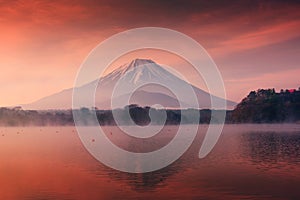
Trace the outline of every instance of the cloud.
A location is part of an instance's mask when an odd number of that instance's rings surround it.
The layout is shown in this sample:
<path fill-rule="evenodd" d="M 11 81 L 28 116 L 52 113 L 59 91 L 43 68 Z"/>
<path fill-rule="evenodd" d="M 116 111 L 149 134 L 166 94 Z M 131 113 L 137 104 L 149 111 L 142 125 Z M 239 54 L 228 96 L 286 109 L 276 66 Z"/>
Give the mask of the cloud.
<path fill-rule="evenodd" d="M 299 40 L 295 40 L 299 37 L 300 17 L 299 11 L 300 5 L 295 1 L 260 1 L 252 0 L 240 1 L 236 0 L 229 2 L 224 0 L 220 1 L 169 1 L 165 0 L 161 1 L 135 0 L 128 1 L 114 0 L 91 1 L 75 0 L 44 0 L 40 1 L 32 0 L 14 0 L 10 1 L 0 1 L 0 67 L 1 71 L 0 79 L 5 86 L 0 87 L 0 94 L 6 94 L 0 101 L 0 105 L 20 103 L 24 98 L 27 102 L 41 97 L 63 88 L 71 87 L 77 70 L 82 61 L 93 47 L 111 35 L 127 29 L 145 26 L 160 26 L 180 31 L 192 37 L 205 47 L 215 60 L 227 79 L 235 78 L 236 74 L 242 77 L 257 76 L 272 70 L 278 72 L 294 68 L 300 61 L 294 58 L 299 55 Z M 234 95 L 241 95 L 235 85 L 231 84 L 229 89 L 235 91 Z M 28 91 L 26 98 L 19 96 L 24 90 Z M 17 80 L 22 80 L 22 87 L 16 87 Z M 279 51 L 280 47 L 285 47 L 284 52 Z M 276 59 L 267 55 L 277 55 Z"/>
<path fill-rule="evenodd" d="M 251 49 L 253 49 L 286 41 L 296 38 L 300 36 L 299 30 L 300 24 L 300 18 L 299 20 L 295 20 L 281 23 L 262 28 L 262 29 L 245 33 L 241 35 L 228 40 L 222 41 L 217 48 L 212 48 L 211 51 L 218 55 L 223 55 L 230 54 Z"/>

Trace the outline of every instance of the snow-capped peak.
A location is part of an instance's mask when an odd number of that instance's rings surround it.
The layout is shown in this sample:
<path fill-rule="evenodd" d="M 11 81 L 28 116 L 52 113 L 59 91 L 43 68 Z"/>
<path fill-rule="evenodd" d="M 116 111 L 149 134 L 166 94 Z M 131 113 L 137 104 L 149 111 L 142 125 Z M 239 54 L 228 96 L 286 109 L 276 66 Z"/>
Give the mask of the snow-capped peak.
<path fill-rule="evenodd" d="M 157 64 L 153 61 L 149 59 L 135 59 L 131 61 L 131 62 L 121 66 L 113 71 L 107 75 L 101 78 L 103 82 L 104 80 L 108 81 L 117 80 L 121 77 L 127 73 L 130 73 L 131 80 L 129 81 L 132 83 L 136 83 L 141 79 L 146 80 L 150 80 L 158 78 L 161 79 L 174 79 L 174 75 L 169 72 L 159 65 Z M 172 77 L 169 76 L 171 75 Z"/>
<path fill-rule="evenodd" d="M 132 60 L 130 64 L 129 63 L 128 68 L 132 68 L 144 65 L 151 64 L 155 64 L 155 62 L 149 59 L 135 59 L 133 60 Z"/>

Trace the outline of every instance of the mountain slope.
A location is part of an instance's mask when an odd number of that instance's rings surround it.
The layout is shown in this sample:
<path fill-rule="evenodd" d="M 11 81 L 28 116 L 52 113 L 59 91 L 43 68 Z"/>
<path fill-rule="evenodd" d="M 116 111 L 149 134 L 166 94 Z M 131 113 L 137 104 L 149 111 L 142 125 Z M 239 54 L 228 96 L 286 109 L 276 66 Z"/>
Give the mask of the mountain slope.
<path fill-rule="evenodd" d="M 111 109 L 110 105 L 112 93 L 116 84 L 121 80 L 124 87 L 128 86 L 137 85 L 150 82 L 152 81 L 174 86 L 181 94 L 185 94 L 187 86 L 191 86 L 197 97 L 199 105 L 199 108 L 210 108 L 210 101 L 211 95 L 208 93 L 188 83 L 162 67 L 151 60 L 141 59 L 136 59 L 128 64 L 123 65 L 105 76 L 91 82 L 80 87 L 80 89 L 85 88 L 88 90 L 93 88 L 95 84 L 98 84 L 96 92 L 95 105 L 98 109 Z M 179 103 L 185 108 L 189 108 L 192 103 L 188 98 L 183 102 L 179 102 L 174 94 L 167 89 L 156 84 L 153 84 L 146 87 L 139 88 L 133 95 L 127 93 L 126 91 L 118 93 L 116 98 L 119 102 L 126 97 L 131 96 L 130 103 L 138 104 L 142 106 L 150 106 L 154 104 L 159 104 L 169 108 L 179 108 Z M 70 109 L 72 100 L 72 88 L 68 89 L 41 99 L 30 104 L 21 106 L 25 109 Z M 227 104 L 230 109 L 234 107 L 237 103 L 227 100 Z M 222 99 L 218 97 L 213 96 L 211 97 L 218 101 L 222 101 Z"/>

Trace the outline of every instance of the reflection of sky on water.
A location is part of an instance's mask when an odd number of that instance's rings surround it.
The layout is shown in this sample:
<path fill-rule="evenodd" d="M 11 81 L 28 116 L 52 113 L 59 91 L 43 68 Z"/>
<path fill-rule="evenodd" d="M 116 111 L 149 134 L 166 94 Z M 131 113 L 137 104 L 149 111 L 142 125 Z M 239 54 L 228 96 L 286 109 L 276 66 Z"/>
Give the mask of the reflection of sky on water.
<path fill-rule="evenodd" d="M 245 198 L 252 199 L 299 199 L 300 195 L 298 188 L 300 184 L 300 133 L 299 126 L 282 127 L 287 131 L 282 131 L 275 125 L 271 126 L 227 125 L 219 141 L 212 152 L 205 159 L 198 159 L 198 152 L 207 126 L 203 125 L 200 129 L 197 139 L 188 151 L 182 158 L 164 169 L 155 172 L 143 174 L 132 174 L 120 172 L 109 168 L 96 161 L 83 147 L 73 127 L 11 128 L 0 128 L 4 136 L 0 136 L 0 199 L 134 199 L 241 199 Z M 141 140 L 131 141 L 122 137 L 123 142 L 128 141 L 122 146 L 129 149 L 134 148 L 139 151 L 143 151 L 139 142 L 145 145 L 146 151 L 151 147 L 151 143 L 160 146 L 154 139 L 146 143 Z M 176 130 L 176 127 L 167 127 L 166 132 L 158 137 L 166 137 L 163 143 L 169 140 L 172 134 L 168 137 L 169 130 Z M 116 129 L 112 128 L 112 137 L 117 137 Z M 112 138 L 114 142 L 118 143 L 118 138 Z"/>

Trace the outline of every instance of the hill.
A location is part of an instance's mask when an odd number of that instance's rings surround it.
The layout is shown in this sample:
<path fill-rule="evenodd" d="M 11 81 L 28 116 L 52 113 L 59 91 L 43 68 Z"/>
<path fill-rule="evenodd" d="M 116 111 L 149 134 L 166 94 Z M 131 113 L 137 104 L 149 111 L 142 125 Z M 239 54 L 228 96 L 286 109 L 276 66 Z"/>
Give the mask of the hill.
<path fill-rule="evenodd" d="M 300 87 L 298 90 L 294 89 L 290 90 L 282 90 L 277 94 L 274 89 L 260 89 L 256 91 L 251 91 L 246 98 L 243 99 L 236 107 L 231 114 L 230 121 L 237 123 L 273 123 L 292 122 L 296 122 L 300 120 Z"/>

